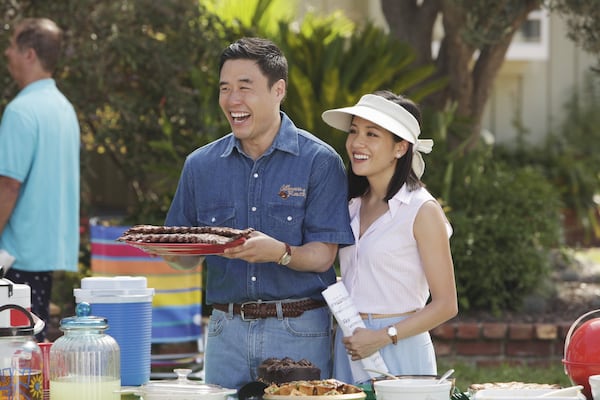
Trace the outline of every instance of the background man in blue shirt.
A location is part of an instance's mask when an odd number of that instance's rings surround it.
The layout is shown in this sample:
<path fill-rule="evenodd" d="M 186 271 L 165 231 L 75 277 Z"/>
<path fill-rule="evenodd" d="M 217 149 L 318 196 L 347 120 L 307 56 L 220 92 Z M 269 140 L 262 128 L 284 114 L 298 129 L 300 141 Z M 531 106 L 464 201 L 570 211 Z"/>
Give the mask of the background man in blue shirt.
<path fill-rule="evenodd" d="M 242 229 L 250 227 L 256 230 L 244 244 L 227 250 L 223 256 L 206 256 L 206 302 L 214 307 L 208 327 L 205 357 L 205 381 L 236 389 L 256 379 L 257 366 L 268 357 L 307 359 L 321 369 L 322 378 L 331 377 L 331 315 L 320 293 L 337 279 L 333 266 L 339 244 L 353 244 L 347 208 L 347 183 L 342 159 L 330 146 L 297 126 L 279 109 L 286 94 L 288 69 L 286 58 L 275 44 L 262 38 L 243 38 L 228 46 L 222 53 L 220 63 L 219 103 L 231 126 L 231 133 L 193 152 L 187 157 L 174 198 L 167 216 L 166 225 L 193 226 L 224 226 Z"/>
<path fill-rule="evenodd" d="M 77 271 L 79 251 L 80 147 L 80 128 L 74 108 L 68 100 L 58 89 L 52 77 L 60 56 L 63 31 L 52 21 L 44 18 L 27 18 L 15 25 L 9 45 L 5 52 L 8 62 L 8 70 L 21 91 L 5 108 L 0 125 L 0 248 L 13 256 L 15 260 L 5 277 L 16 283 L 25 283 L 31 287 L 32 301 L 32 312 L 45 321 L 48 320 L 53 271 L 58 270 Z M 39 334 L 36 339 L 43 340 L 45 335 Z"/>

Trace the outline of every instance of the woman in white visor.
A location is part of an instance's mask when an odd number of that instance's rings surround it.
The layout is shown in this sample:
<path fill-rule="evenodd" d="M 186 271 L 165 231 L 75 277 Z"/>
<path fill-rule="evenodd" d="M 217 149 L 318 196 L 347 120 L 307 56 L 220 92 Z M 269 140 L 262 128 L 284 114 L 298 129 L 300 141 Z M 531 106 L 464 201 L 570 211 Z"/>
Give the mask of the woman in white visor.
<path fill-rule="evenodd" d="M 332 127 L 347 132 L 346 149 L 350 160 L 349 177 L 349 208 L 355 244 L 341 248 L 339 254 L 342 279 L 367 328 L 357 328 L 351 336 L 343 337 L 340 330 L 336 336 L 334 355 L 334 377 L 345 382 L 359 383 L 370 379 L 361 361 L 377 352 L 381 354 L 389 372 L 396 375 L 437 375 L 437 369 L 434 348 L 428 331 L 456 316 L 458 308 L 453 265 L 449 242 L 452 229 L 438 201 L 430 194 L 421 180 L 424 170 L 423 153 L 430 153 L 434 141 L 420 138 L 421 114 L 417 105 L 409 99 L 387 91 L 380 91 L 362 97 L 355 106 L 324 111 L 322 119 Z"/>

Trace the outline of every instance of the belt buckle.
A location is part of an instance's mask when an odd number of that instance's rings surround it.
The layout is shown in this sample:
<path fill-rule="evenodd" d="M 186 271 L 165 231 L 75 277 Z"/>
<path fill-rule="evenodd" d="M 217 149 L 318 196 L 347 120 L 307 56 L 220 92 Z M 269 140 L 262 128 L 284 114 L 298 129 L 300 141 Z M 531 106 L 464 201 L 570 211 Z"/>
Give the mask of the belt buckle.
<path fill-rule="evenodd" d="M 244 310 L 245 306 L 252 305 L 257 305 L 261 303 L 259 302 L 245 302 L 240 304 L 240 318 L 244 321 L 254 321 L 260 319 L 257 317 L 253 317 L 255 318 L 250 317 L 246 317 L 245 312 Z"/>

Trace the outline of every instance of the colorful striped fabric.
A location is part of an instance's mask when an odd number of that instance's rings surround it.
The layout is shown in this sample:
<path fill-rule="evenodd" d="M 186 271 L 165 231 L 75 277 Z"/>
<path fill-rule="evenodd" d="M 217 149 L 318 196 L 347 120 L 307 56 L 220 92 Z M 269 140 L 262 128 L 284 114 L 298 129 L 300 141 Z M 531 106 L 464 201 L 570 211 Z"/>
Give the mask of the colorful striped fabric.
<path fill-rule="evenodd" d="M 168 343 L 193 341 L 199 339 L 202 334 L 201 328 L 202 324 L 201 306 L 202 302 L 202 278 L 200 270 L 186 271 L 175 270 L 165 263 L 162 258 L 152 256 L 139 249 L 115 240 L 127 230 L 129 226 L 107 226 L 90 224 L 91 252 L 91 268 L 93 276 L 146 276 L 148 283 L 148 287 L 155 289 L 152 311 L 152 343 Z"/>

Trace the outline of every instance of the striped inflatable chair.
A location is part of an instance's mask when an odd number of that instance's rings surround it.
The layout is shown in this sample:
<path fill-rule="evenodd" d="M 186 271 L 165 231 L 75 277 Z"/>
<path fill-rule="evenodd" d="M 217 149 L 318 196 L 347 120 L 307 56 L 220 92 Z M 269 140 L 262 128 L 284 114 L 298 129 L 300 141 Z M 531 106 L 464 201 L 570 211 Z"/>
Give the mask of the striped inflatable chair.
<path fill-rule="evenodd" d="M 188 271 L 184 271 L 173 269 L 159 257 L 152 256 L 139 249 L 115 240 L 129 228 L 128 226 L 106 226 L 96 223 L 90 223 L 91 261 L 91 271 L 93 276 L 146 276 L 149 287 L 155 290 L 152 307 L 152 378 L 169 377 L 174 368 L 190 368 L 196 372 L 202 369 L 201 351 L 203 347 L 202 334 L 202 277 L 200 268 Z"/>

